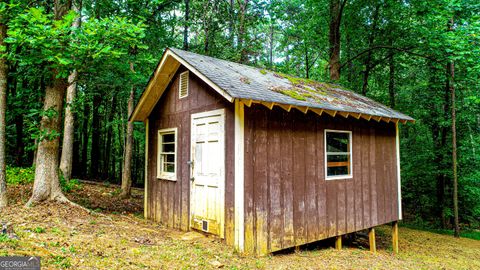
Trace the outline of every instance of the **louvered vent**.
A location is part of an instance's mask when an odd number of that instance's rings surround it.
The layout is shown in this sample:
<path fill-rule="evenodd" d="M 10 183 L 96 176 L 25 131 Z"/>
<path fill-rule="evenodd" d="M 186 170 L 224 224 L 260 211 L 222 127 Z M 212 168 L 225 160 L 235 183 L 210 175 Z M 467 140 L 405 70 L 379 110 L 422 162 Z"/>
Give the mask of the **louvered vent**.
<path fill-rule="evenodd" d="M 188 86 L 189 72 L 187 71 L 180 74 L 179 89 L 179 98 L 183 98 L 187 96 L 188 96 Z"/>

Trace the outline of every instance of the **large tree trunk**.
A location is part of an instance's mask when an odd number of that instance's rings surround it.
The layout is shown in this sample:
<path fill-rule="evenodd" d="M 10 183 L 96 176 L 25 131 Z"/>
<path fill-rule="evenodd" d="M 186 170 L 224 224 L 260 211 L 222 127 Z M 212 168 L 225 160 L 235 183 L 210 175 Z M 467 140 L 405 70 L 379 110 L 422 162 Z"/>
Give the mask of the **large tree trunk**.
<path fill-rule="evenodd" d="M 347 1 L 348 0 L 330 0 L 330 12 L 329 35 L 329 49 L 330 57 L 329 61 L 330 79 L 336 81 L 340 79 L 340 47 L 341 37 L 340 28 L 343 9 Z"/>
<path fill-rule="evenodd" d="M 68 86 L 67 90 L 65 114 L 63 139 L 62 152 L 60 164 L 60 169 L 65 180 L 68 181 L 71 179 L 72 172 L 73 150 L 73 146 L 75 138 L 74 129 L 75 124 L 74 113 L 72 109 L 72 106 L 75 99 L 77 87 L 77 82 L 76 82 L 78 74 L 75 69 L 68 78 Z M 73 29 L 80 27 L 81 17 L 80 13 L 78 17 L 72 24 Z M 79 14 L 80 10 L 79 7 L 76 5 L 71 6 L 75 12 Z"/>
<path fill-rule="evenodd" d="M 131 175 L 132 154 L 133 134 L 133 122 L 128 120 L 127 129 L 126 142 L 125 146 L 124 155 L 124 164 L 122 174 L 122 187 L 121 185 L 122 190 L 121 197 L 126 198 L 130 197 L 131 193 L 132 178 Z M 134 87 L 132 86 L 128 103 L 128 113 L 129 117 L 133 112 L 134 106 Z"/>
<path fill-rule="evenodd" d="M 7 201 L 6 178 L 6 163 L 5 154 L 6 132 L 6 110 L 7 88 L 8 67 L 6 61 L 6 59 L 2 57 L 0 60 L 0 209 L 7 206 L 8 201 Z M 6 34 L 7 27 L 3 22 L 2 16 L 0 14 L 0 46 L 5 46 L 4 41 Z"/>
<path fill-rule="evenodd" d="M 38 144 L 36 163 L 35 177 L 33 191 L 31 197 L 26 206 L 49 199 L 63 201 L 69 201 L 63 194 L 60 186 L 58 169 L 59 161 L 59 136 L 61 129 L 61 121 L 62 117 L 63 101 L 67 84 L 66 80 L 62 78 L 57 78 L 57 70 L 51 69 L 52 75 L 50 82 L 46 87 L 43 111 L 52 110 L 56 112 L 51 118 L 44 114 L 40 122 L 40 130 L 41 134 L 49 134 L 40 140 Z M 55 20 L 59 20 L 71 9 L 71 1 L 61 0 L 55 0 L 54 15 L 55 13 Z"/>
<path fill-rule="evenodd" d="M 61 114 L 66 84 L 64 79 L 52 78 L 52 84 L 47 86 L 44 103 L 44 111 L 54 109 L 56 113 L 53 117 L 43 116 L 40 123 L 40 129 L 42 134 L 49 134 L 53 138 L 46 137 L 41 139 L 38 144 L 34 186 L 32 196 L 27 205 L 49 199 L 56 200 L 66 200 L 61 190 L 59 182 L 58 166 L 59 158 L 59 138 L 61 122 Z M 52 135 L 56 133 L 58 135 Z"/>

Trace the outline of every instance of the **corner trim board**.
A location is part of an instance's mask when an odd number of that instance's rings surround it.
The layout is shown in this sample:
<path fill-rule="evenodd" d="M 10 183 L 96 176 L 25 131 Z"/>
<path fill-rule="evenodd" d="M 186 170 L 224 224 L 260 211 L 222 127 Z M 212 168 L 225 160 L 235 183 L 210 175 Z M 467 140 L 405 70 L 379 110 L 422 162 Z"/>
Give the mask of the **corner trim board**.
<path fill-rule="evenodd" d="M 238 251 L 243 252 L 244 250 L 244 176 L 244 104 L 237 99 L 235 101 L 235 117 L 234 121 L 235 141 L 235 160 L 234 195 L 234 201 L 235 215 L 234 219 L 235 225 L 235 246 Z"/>
<path fill-rule="evenodd" d="M 144 218 L 147 219 L 148 217 L 148 203 L 147 205 L 148 197 L 148 157 L 149 153 L 148 153 L 149 133 L 149 121 L 148 116 L 145 121 L 145 163 L 144 182 L 144 186 L 145 184 L 144 191 Z"/>
<path fill-rule="evenodd" d="M 397 179 L 398 199 L 398 214 L 399 220 L 402 220 L 402 216 L 401 187 L 401 179 L 400 160 L 400 146 L 399 135 L 398 122 L 395 123 L 396 133 L 396 150 L 397 170 Z"/>

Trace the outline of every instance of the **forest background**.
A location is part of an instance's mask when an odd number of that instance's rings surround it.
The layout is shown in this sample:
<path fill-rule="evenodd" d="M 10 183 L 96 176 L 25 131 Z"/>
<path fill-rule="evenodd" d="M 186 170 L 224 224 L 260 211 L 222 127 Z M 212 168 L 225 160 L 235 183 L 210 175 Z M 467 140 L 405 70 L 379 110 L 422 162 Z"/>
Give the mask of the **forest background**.
<path fill-rule="evenodd" d="M 59 141 L 60 182 L 64 183 L 72 179 L 88 179 L 120 183 L 126 177 L 132 180 L 134 186 L 144 186 L 144 125 L 137 122 L 131 130 L 127 120 L 133 104 L 139 97 L 165 48 L 176 47 L 211 56 L 319 81 L 333 82 L 385 104 L 416 119 L 415 124 L 400 125 L 403 215 L 410 224 L 435 228 L 453 228 L 455 184 L 458 175 L 458 198 L 459 220 L 462 228 L 479 229 L 480 223 L 480 2 L 469 0 L 397 1 L 389 0 L 285 0 L 129 0 L 35 1 L 19 0 L 0 2 L 0 20 L 2 59 L 0 67 L 0 109 L 6 104 L 6 111 L 0 118 L 0 124 L 5 130 L 5 159 L 7 166 L 7 185 L 16 181 L 20 172 L 33 174 L 37 153 L 42 142 Z M 62 103 L 44 109 L 49 99 L 46 95 L 56 89 L 63 95 L 57 97 Z M 44 128 L 52 123 L 59 128 Z"/>

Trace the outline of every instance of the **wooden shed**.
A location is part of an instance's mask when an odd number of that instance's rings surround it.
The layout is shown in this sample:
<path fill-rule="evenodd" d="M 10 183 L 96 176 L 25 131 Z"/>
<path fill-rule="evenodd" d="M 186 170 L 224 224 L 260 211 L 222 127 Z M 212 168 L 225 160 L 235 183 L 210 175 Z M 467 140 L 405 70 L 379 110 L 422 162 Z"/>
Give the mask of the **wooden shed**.
<path fill-rule="evenodd" d="M 131 117 L 130 121 L 142 121 L 146 123 L 145 202 L 145 217 L 162 223 L 169 227 L 187 231 L 193 229 L 217 235 L 241 252 L 263 254 L 345 234 L 400 220 L 402 216 L 401 207 L 398 125 L 414 119 L 365 97 L 335 85 L 290 76 L 172 48 L 165 51 Z"/>

